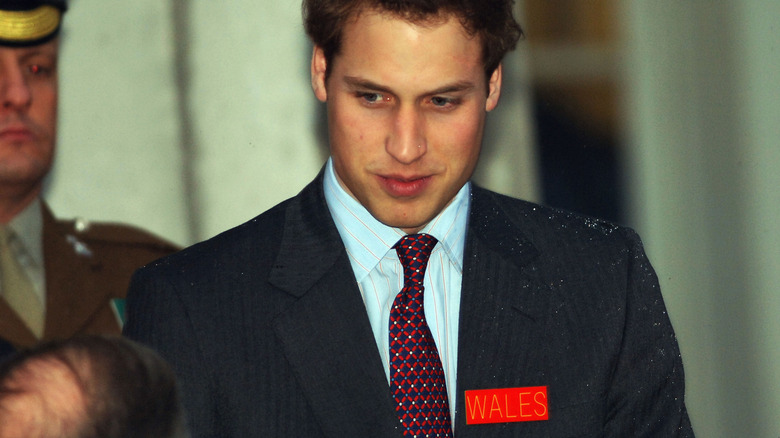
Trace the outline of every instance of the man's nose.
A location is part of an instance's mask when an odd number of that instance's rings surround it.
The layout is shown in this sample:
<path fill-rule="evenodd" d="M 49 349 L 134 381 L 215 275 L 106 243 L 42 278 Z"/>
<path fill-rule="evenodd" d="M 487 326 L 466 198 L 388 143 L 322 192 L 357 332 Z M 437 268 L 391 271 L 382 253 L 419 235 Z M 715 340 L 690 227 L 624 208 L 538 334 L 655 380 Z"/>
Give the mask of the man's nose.
<path fill-rule="evenodd" d="M 32 99 L 32 94 L 26 77 L 23 72 L 21 67 L 17 66 L 2 66 L 0 69 L 0 98 L 4 109 L 20 109 L 28 107 Z"/>
<path fill-rule="evenodd" d="M 399 108 L 394 117 L 392 132 L 386 142 L 386 151 L 398 161 L 405 164 L 410 164 L 424 155 L 427 151 L 427 143 L 425 133 L 425 121 L 424 116 L 413 106 Z"/>

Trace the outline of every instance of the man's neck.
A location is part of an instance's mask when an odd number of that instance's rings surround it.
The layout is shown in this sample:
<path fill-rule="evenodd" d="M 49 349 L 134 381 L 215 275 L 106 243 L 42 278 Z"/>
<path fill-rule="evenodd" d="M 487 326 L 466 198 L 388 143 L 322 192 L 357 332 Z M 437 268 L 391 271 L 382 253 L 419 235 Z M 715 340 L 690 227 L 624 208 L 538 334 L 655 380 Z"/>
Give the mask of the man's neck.
<path fill-rule="evenodd" d="M 0 224 L 7 224 L 15 217 L 29 206 L 39 195 L 41 190 L 40 185 L 32 190 L 28 190 L 21 193 L 17 191 L 15 192 L 4 190 L 0 188 Z"/>

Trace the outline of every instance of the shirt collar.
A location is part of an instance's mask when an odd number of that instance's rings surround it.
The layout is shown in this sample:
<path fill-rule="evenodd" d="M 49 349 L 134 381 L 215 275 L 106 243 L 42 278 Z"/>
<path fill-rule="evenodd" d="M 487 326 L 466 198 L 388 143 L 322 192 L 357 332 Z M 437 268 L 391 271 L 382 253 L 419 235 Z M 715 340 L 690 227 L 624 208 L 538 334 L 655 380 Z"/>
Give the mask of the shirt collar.
<path fill-rule="evenodd" d="M 350 195 L 346 191 L 337 180 L 331 159 L 327 161 L 324 179 L 324 193 L 329 210 L 348 253 L 358 283 L 373 269 L 399 239 L 406 234 L 403 230 L 385 225 L 372 216 L 366 208 Z M 420 232 L 434 236 L 439 242 L 434 251 L 443 250 L 458 270 L 462 270 L 463 253 L 465 245 L 465 233 L 470 202 L 470 183 L 465 183 L 447 207 L 429 222 Z"/>
<path fill-rule="evenodd" d="M 27 254 L 37 266 L 43 267 L 43 256 L 42 233 L 43 223 L 41 201 L 37 197 L 33 202 L 11 220 L 8 225 L 15 234 Z"/>

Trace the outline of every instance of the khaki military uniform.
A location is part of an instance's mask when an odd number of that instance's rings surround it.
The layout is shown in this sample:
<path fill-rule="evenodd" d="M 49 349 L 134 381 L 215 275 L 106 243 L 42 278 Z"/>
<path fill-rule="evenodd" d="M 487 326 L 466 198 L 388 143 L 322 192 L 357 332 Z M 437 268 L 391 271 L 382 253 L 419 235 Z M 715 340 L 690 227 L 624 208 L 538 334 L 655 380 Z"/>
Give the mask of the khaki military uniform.
<path fill-rule="evenodd" d="M 61 221 L 56 219 L 46 206 L 42 204 L 43 224 L 43 250 L 46 281 L 46 313 L 43 340 L 67 338 L 79 334 L 121 334 L 121 323 L 115 302 L 124 298 L 133 272 L 138 268 L 154 260 L 177 250 L 176 246 L 145 231 L 127 225 L 96 223 L 88 223 L 82 220 Z M 8 305 L 0 297 L 0 336 L 17 348 L 30 347 L 39 341 Z"/>

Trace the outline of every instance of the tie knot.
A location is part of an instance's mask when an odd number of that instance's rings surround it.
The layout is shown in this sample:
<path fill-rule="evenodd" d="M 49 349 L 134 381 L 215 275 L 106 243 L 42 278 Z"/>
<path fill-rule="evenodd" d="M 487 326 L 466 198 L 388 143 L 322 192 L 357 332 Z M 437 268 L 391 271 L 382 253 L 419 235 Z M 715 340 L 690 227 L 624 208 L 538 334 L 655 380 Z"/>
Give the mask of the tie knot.
<path fill-rule="evenodd" d="M 427 234 L 415 234 L 402 237 L 394 246 L 404 270 L 405 280 L 410 280 L 417 283 L 422 283 L 429 258 L 434 247 L 438 242 L 436 238 Z"/>

